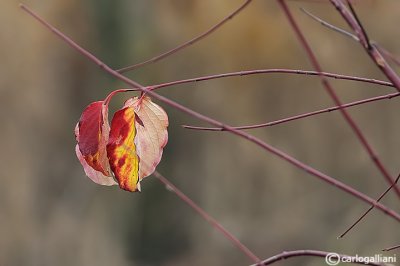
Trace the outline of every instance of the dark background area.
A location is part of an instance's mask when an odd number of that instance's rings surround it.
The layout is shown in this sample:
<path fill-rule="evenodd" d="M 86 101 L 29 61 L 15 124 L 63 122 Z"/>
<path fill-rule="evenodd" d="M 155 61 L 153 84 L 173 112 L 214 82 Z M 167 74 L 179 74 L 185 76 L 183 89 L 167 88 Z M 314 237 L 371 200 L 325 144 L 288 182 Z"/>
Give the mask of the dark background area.
<path fill-rule="evenodd" d="M 0 265 L 247 265 L 252 263 L 217 231 L 152 176 L 142 181 L 142 193 L 131 194 L 114 187 L 97 186 L 87 178 L 75 155 L 74 127 L 82 111 L 90 102 L 102 99 L 112 90 L 126 87 L 81 56 L 19 9 L 17 1 L 3 1 L 0 5 L 0 89 L 1 152 L 0 157 Z M 260 257 L 266 258 L 284 250 L 316 249 L 371 256 L 385 247 L 400 243 L 399 223 L 375 210 L 344 239 L 337 240 L 337 236 L 366 209 L 367 205 L 297 169 L 247 141 L 227 133 L 190 131 L 182 128 L 181 124 L 202 125 L 206 124 L 160 103 L 170 115 L 169 140 L 158 170 L 180 188 Z M 243 2 L 238 0 L 221 1 L 201 0 L 95 1 L 61 0 L 49 1 L 27 0 L 26 4 L 75 41 L 116 69 L 145 60 L 190 39 L 216 23 Z M 210 37 L 164 60 L 126 74 L 131 78 L 146 85 L 204 75 L 251 69 L 274 68 L 313 69 L 275 0 L 255 0 L 247 9 Z M 316 77 L 270 74 L 217 80 L 162 89 L 159 93 L 195 110 L 232 125 L 261 123 L 334 105 Z M 268 128 L 253 130 L 253 134 L 270 144 L 373 197 L 377 196 L 388 186 L 340 114 L 334 112 Z M 348 29 L 335 9 L 328 3 L 289 1 L 291 8 L 326 71 L 374 78 L 385 79 L 358 43 L 323 27 L 299 11 L 303 7 L 337 25 Z M 399 172 L 400 125 L 398 115 L 399 102 L 397 98 L 348 109 L 393 177 Z M 400 54 L 399 17 L 400 2 L 393 0 L 357 1 L 356 8 L 370 36 L 393 53 Z M 392 92 L 391 88 L 347 81 L 331 80 L 338 94 L 346 102 Z M 324 262 L 316 258 L 299 258 L 278 265 L 320 265 Z M 110 106 L 113 112 L 135 93 L 116 96 Z M 392 193 L 383 202 L 398 211 L 398 199 Z"/>

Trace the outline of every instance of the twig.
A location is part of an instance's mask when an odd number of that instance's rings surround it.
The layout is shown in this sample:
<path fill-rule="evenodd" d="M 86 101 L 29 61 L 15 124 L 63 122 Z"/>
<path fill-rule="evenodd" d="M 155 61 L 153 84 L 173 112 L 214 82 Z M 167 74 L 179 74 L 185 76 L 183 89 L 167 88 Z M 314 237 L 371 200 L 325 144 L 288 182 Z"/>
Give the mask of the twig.
<path fill-rule="evenodd" d="M 180 80 L 176 81 L 167 82 L 151 86 L 153 90 L 171 86 L 197 82 L 229 77 L 242 76 L 261 74 L 290 74 L 312 76 L 323 76 L 336 79 L 355 81 L 369 83 L 383 86 L 394 87 L 390 82 L 374 79 L 345 75 L 326 72 L 310 71 L 305 70 L 283 69 L 260 69 L 258 70 L 251 70 L 234 72 L 211 75 L 193 78 Z"/>
<path fill-rule="evenodd" d="M 170 50 L 152 58 L 140 63 L 130 66 L 119 69 L 117 72 L 122 73 L 133 70 L 148 64 L 150 63 L 154 63 L 187 47 L 201 40 L 208 36 L 234 17 L 238 14 L 253 1 L 251 0 L 246 0 L 243 4 L 222 20 L 203 33 L 192 39 Z"/>
<path fill-rule="evenodd" d="M 285 123 L 291 121 L 298 120 L 304 118 L 309 117 L 320 114 L 335 111 L 341 108 L 347 108 L 368 103 L 382 100 L 387 99 L 391 99 L 400 96 L 400 92 L 396 93 L 388 94 L 380 96 L 365 99 L 348 103 L 341 106 L 336 106 L 323 109 L 311 112 L 301 114 L 281 119 L 265 123 L 253 125 L 243 126 L 234 127 L 235 129 L 242 130 L 259 128 L 272 126 Z M 213 127 L 203 127 L 195 126 L 183 125 L 184 128 L 196 130 L 219 131 L 224 131 L 224 129 L 220 127 L 219 128 Z"/>
<path fill-rule="evenodd" d="M 375 206 L 373 205 L 371 205 L 354 223 L 339 236 L 337 237 L 339 238 L 337 239 L 342 238 L 358 224 L 369 212 L 373 210 Z M 400 174 L 399 174 L 394 183 L 383 192 L 376 201 L 376 202 L 380 202 L 381 199 L 397 184 L 399 180 L 400 176 Z"/>
<path fill-rule="evenodd" d="M 348 0 L 346 0 L 347 3 L 353 16 L 357 23 L 359 27 L 360 32 L 359 32 L 358 36 L 362 36 L 364 38 L 358 37 L 360 43 L 363 43 L 365 47 L 367 50 L 371 50 L 372 49 L 370 39 L 366 31 L 356 13 L 353 7 L 351 2 Z"/>
<path fill-rule="evenodd" d="M 308 256 L 315 257 L 320 257 L 325 258 L 326 262 L 330 265 L 337 265 L 340 263 L 337 261 L 345 257 L 346 261 L 350 261 L 355 264 L 382 266 L 383 264 L 372 262 L 362 262 L 355 257 L 347 255 L 328 252 L 324 251 L 314 250 L 296 250 L 292 251 L 285 251 L 281 253 L 262 261 L 261 265 L 270 265 L 274 263 L 279 261 L 284 260 L 291 258 Z M 255 264 L 251 266 L 256 266 L 261 264 Z"/>
<path fill-rule="evenodd" d="M 231 127 L 211 118 L 194 111 L 178 103 L 156 93 L 144 87 L 139 87 L 139 89 L 162 102 L 186 114 L 215 126 L 225 128 L 226 130 L 251 142 L 263 149 L 288 162 L 294 166 L 320 179 L 369 204 L 375 204 L 375 200 L 361 192 L 307 165 L 274 147 L 245 132 L 237 130 Z M 21 9 L 34 18 L 46 28 L 50 30 L 63 40 L 70 46 L 78 52 L 85 56 L 102 68 L 106 72 L 130 86 L 135 88 L 138 83 L 135 82 L 112 69 L 107 65 L 95 57 L 68 37 L 56 29 L 23 4 L 20 4 Z M 375 206 L 384 213 L 398 221 L 400 221 L 400 215 L 379 202 Z"/>
<path fill-rule="evenodd" d="M 399 249 L 400 247 L 400 245 L 395 245 L 397 246 L 394 246 L 387 248 L 382 249 L 382 251 L 391 251 L 397 249 Z"/>
<path fill-rule="evenodd" d="M 310 17 L 318 22 L 324 26 L 328 28 L 344 35 L 351 38 L 356 41 L 359 41 L 359 38 L 355 35 L 345 30 L 331 24 L 318 17 L 310 12 L 303 8 L 300 8 L 300 10 Z"/>
<path fill-rule="evenodd" d="M 330 29 L 346 36 L 351 38 L 356 41 L 359 42 L 359 38 L 355 35 L 343 29 L 333 25 L 315 15 L 303 8 L 299 9 L 304 12 L 307 15 L 321 24 L 329 29 Z M 381 54 L 382 54 L 387 58 L 393 61 L 396 65 L 400 66 L 400 59 L 399 57 L 394 55 L 383 47 L 374 41 L 373 40 L 369 40 L 370 43 L 374 44 Z"/>
<path fill-rule="evenodd" d="M 377 48 L 375 44 L 371 43 L 355 12 L 350 2 L 348 2 L 350 9 L 351 7 L 352 12 L 349 11 L 341 0 L 329 0 L 335 7 L 350 27 L 357 35 L 359 39 L 360 44 L 363 46 L 367 53 L 375 63 L 381 70 L 396 88 L 400 92 L 400 77 L 396 73 L 390 66 L 386 61 Z"/>
<path fill-rule="evenodd" d="M 345 109 L 341 108 L 339 110 L 359 140 L 366 150 L 369 156 L 386 180 L 390 185 L 394 183 L 394 179 L 389 173 L 385 167 L 380 160 L 378 156 L 375 151 L 369 143 L 364 135 L 361 130 L 350 115 Z M 285 0 L 278 0 L 278 4 L 279 3 L 289 22 L 305 51 L 313 66 L 317 72 L 323 72 L 322 68 L 319 63 L 312 49 L 305 38 L 288 7 Z M 341 101 L 335 92 L 334 89 L 326 77 L 320 75 L 321 81 L 327 92 L 333 100 L 337 106 L 342 106 Z M 395 185 L 394 190 L 399 198 L 400 196 L 400 189 Z"/>
<path fill-rule="evenodd" d="M 156 170 L 153 174 L 157 179 L 165 185 L 171 190 L 183 201 L 187 204 L 200 215 L 209 223 L 218 230 L 245 254 L 250 258 L 256 263 L 259 263 L 261 260 L 243 244 L 232 234 L 228 231 L 217 221 L 201 208 L 180 190 L 162 175 L 158 172 Z"/>
<path fill-rule="evenodd" d="M 333 25 L 315 15 L 303 8 L 299 9 L 304 12 L 304 13 L 324 26 L 328 28 L 344 35 L 351 38 L 356 41 L 359 42 L 359 38 L 355 35 L 343 29 Z M 369 40 L 370 43 L 374 44 L 381 54 L 382 54 L 387 58 L 393 61 L 396 65 L 400 66 L 400 59 L 399 57 L 394 55 L 387 50 L 383 47 L 374 41 L 373 40 Z"/>

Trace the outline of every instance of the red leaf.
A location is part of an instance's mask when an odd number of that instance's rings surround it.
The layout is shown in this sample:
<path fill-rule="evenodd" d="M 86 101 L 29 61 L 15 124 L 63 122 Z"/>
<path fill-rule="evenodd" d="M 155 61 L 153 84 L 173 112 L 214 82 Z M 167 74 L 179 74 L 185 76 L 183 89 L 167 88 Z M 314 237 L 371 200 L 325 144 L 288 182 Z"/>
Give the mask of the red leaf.
<path fill-rule="evenodd" d="M 117 184 L 113 178 L 112 177 L 103 175 L 104 174 L 98 171 L 97 171 L 90 166 L 88 164 L 85 159 L 82 155 L 79 149 L 78 145 L 76 145 L 76 149 L 75 149 L 77 157 L 82 165 L 87 176 L 94 182 L 101 185 L 109 185 L 107 186 L 115 185 Z"/>
<path fill-rule="evenodd" d="M 75 130 L 75 133 L 78 144 L 77 155 L 81 162 L 87 175 L 96 183 L 108 185 L 116 183 L 112 178 L 106 152 L 106 144 L 108 140 L 109 128 L 107 115 L 108 109 L 102 100 L 92 103 L 84 110 Z M 95 172 L 99 172 L 103 177 L 99 179 L 98 173 L 94 174 Z M 89 167 L 93 168 L 92 172 Z"/>

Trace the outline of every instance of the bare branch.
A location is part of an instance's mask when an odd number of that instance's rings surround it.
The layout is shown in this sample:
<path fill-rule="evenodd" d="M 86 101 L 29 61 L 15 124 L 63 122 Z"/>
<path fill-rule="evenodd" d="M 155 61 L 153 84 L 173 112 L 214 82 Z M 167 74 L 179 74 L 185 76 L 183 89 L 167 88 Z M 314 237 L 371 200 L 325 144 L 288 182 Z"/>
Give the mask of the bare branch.
<path fill-rule="evenodd" d="M 394 246 L 387 248 L 382 249 L 382 251 L 391 251 L 397 249 L 399 249 L 400 247 L 400 245 L 395 245 L 397 246 Z"/>
<path fill-rule="evenodd" d="M 256 263 L 259 263 L 261 260 L 243 244 L 240 241 L 240 240 L 227 230 L 216 220 L 212 217 L 205 211 L 195 203 L 187 196 L 173 184 L 162 175 L 158 172 L 156 170 L 153 174 L 160 182 L 167 186 L 167 188 L 173 192 L 184 202 L 188 205 L 200 215 L 209 223 L 215 228 L 219 231 L 229 240 L 236 246 L 245 254 L 250 258 Z"/>
<path fill-rule="evenodd" d="M 303 8 L 300 8 L 300 10 L 310 17 L 318 22 L 324 26 L 339 33 L 351 38 L 356 41 L 359 41 L 359 38 L 355 35 L 345 30 L 331 24 L 318 17 L 310 12 Z"/>
<path fill-rule="evenodd" d="M 246 0 L 242 5 L 222 20 L 203 33 L 188 41 L 172 49 L 152 58 L 140 63 L 130 66 L 119 69 L 117 72 L 122 73 L 130 71 L 151 63 L 154 63 L 163 59 L 177 52 L 182 50 L 191 45 L 205 38 L 218 29 L 238 14 L 253 1 L 251 0 Z"/>
<path fill-rule="evenodd" d="M 342 238 L 356 226 L 369 212 L 373 210 L 375 206 L 373 205 L 371 205 L 354 223 L 339 236 L 338 237 L 338 238 Z M 380 202 L 381 199 L 397 184 L 400 178 L 400 174 L 399 174 L 394 183 L 383 192 L 376 201 L 376 202 Z"/>
<path fill-rule="evenodd" d="M 239 130 L 254 129 L 259 128 L 268 127 L 289 122 L 291 121 L 298 120 L 320 114 L 335 111 L 341 108 L 347 108 L 381 100 L 394 98 L 400 96 L 400 92 L 388 94 L 357 101 L 348 103 L 341 106 L 336 106 L 323 109 L 311 112 L 301 114 L 281 119 L 265 123 L 253 125 L 243 126 L 233 127 Z M 224 129 L 220 127 L 219 128 L 213 127 L 205 127 L 193 126 L 183 125 L 184 128 L 196 130 L 219 131 L 224 131 Z"/>
<path fill-rule="evenodd" d="M 377 48 L 375 44 L 370 42 L 368 37 L 357 16 L 350 2 L 348 2 L 352 12 L 349 11 L 341 0 L 329 0 L 333 4 L 344 19 L 357 35 L 360 43 L 364 48 L 370 57 L 386 76 L 395 86 L 398 91 L 400 91 L 400 78 L 387 62 Z"/>
<path fill-rule="evenodd" d="M 340 111 L 344 118 L 355 134 L 367 152 L 370 158 L 381 173 L 385 179 L 390 185 L 394 183 L 394 179 L 389 173 L 386 168 L 383 164 L 375 151 L 367 140 L 359 127 L 350 115 L 346 110 L 347 109 L 339 108 Z M 311 47 L 308 43 L 304 35 L 296 22 L 285 1 L 286 0 L 277 0 L 280 5 L 290 24 L 304 49 L 313 66 L 317 72 L 323 72 L 322 68 L 313 51 Z M 320 75 L 321 81 L 327 92 L 337 106 L 342 106 L 342 102 L 337 95 L 333 87 L 325 76 Z M 400 196 L 400 189 L 395 185 L 394 190 L 399 198 Z M 362 38 L 359 35 L 358 38 Z"/>
<path fill-rule="evenodd" d="M 326 258 L 326 259 L 330 258 L 329 262 L 333 263 L 329 265 L 336 265 L 338 264 L 333 264 L 340 260 L 338 259 L 345 258 L 351 261 L 355 264 L 369 265 L 378 266 L 382 266 L 382 264 L 378 263 L 370 262 L 368 263 L 359 261 L 356 257 L 347 255 L 328 252 L 324 251 L 314 250 L 296 250 L 292 251 L 285 251 L 281 253 L 271 257 L 263 261 L 262 261 L 261 265 L 270 265 L 276 262 L 284 260 L 291 258 L 308 256 Z M 261 264 L 255 264 L 251 266 L 256 266 Z"/>
<path fill-rule="evenodd" d="M 365 78 L 353 76 L 331 73 L 327 72 L 309 71 L 305 70 L 283 69 L 260 69 L 258 70 L 251 70 L 235 72 L 225 73 L 205 76 L 175 81 L 167 82 L 155 85 L 151 85 L 151 90 L 154 90 L 171 86 L 197 82 L 229 77 L 242 76 L 262 74 L 289 74 L 315 76 L 322 76 L 330 78 L 337 79 L 355 81 L 369 83 L 383 86 L 394 87 L 390 82 L 374 79 Z"/>

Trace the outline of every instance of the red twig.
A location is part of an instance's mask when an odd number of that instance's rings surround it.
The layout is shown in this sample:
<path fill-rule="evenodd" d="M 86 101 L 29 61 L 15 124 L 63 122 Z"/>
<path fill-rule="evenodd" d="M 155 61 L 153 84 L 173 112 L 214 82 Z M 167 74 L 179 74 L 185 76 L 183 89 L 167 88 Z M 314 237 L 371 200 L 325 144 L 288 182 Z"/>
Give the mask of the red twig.
<path fill-rule="evenodd" d="M 360 42 L 359 38 L 355 35 L 343 29 L 333 25 L 327 22 L 308 11 L 303 8 L 301 8 L 302 11 L 310 17 L 329 29 L 333 30 L 346 36 L 349 37 L 355 41 Z M 397 56 L 393 54 L 377 43 L 372 40 L 369 40 L 379 51 L 383 56 L 392 61 L 398 66 L 400 66 L 400 58 Z"/>
<path fill-rule="evenodd" d="M 400 78 L 387 62 L 376 47 L 376 45 L 370 42 L 368 37 L 364 29 L 356 16 L 355 12 L 350 12 L 346 7 L 344 3 L 340 0 L 329 0 L 336 8 L 350 27 L 356 34 L 359 39 L 360 45 L 361 43 L 367 53 L 375 63 L 386 76 L 395 86 L 398 91 L 400 91 Z M 353 10 L 350 2 L 348 2 L 349 6 Z"/>
<path fill-rule="evenodd" d="M 162 175 L 158 172 L 156 170 L 153 174 L 158 180 L 167 186 L 171 190 L 183 201 L 187 204 L 200 215 L 209 223 L 218 230 L 244 253 L 256 263 L 258 263 L 262 260 L 259 258 L 252 252 L 233 235 L 228 231 L 217 221 L 201 208 L 195 203 L 187 196 L 168 180 Z"/>
<path fill-rule="evenodd" d="M 137 68 L 141 67 L 150 63 L 154 63 L 187 47 L 201 40 L 208 36 L 226 23 L 239 13 L 253 1 L 251 0 L 246 0 L 242 5 L 222 20 L 203 33 L 188 41 L 170 50 L 152 58 L 140 63 L 130 66 L 119 69 L 117 72 L 122 73 L 133 70 Z"/>
<path fill-rule="evenodd" d="M 393 61 L 395 64 L 400 65 L 400 59 L 375 42 L 370 40 L 367 35 L 365 30 L 362 26 L 356 15 L 351 3 L 347 0 L 347 1 L 356 21 L 361 27 L 361 35 L 364 36 L 364 41 L 367 42 L 367 50 L 374 49 L 371 45 L 372 42 L 376 48 L 387 58 Z M 310 13 L 306 10 L 300 9 L 312 18 L 320 23 L 324 26 L 329 28 L 355 40 L 355 41 L 360 42 L 360 38 L 353 34 L 335 26 Z M 349 232 L 367 215 L 373 210 L 374 206 L 370 206 L 359 218 L 340 235 L 339 234 L 338 238 L 342 238 Z M 378 202 L 392 189 L 394 185 L 398 183 L 400 175 L 396 179 L 394 184 L 393 184 L 384 192 L 383 192 L 377 200 Z"/>
<path fill-rule="evenodd" d="M 331 73 L 327 72 L 309 71 L 305 70 L 283 69 L 259 69 L 257 70 L 250 70 L 234 72 L 211 75 L 193 78 L 167 82 L 151 86 L 153 90 L 171 86 L 203 81 L 222 78 L 239 76 L 243 76 L 261 74 L 290 74 L 314 76 L 322 76 L 337 79 L 355 81 L 369 83 L 383 86 L 394 87 L 390 82 L 374 79 L 353 76 Z"/>
<path fill-rule="evenodd" d="M 379 210 L 398 221 L 400 221 L 400 215 L 382 204 L 377 202 L 373 199 L 359 191 L 323 173 L 301 162 L 287 154 L 275 148 L 255 137 L 245 132 L 237 130 L 216 120 L 196 112 L 182 105 L 143 87 L 138 87 L 142 91 L 164 103 L 184 113 L 218 127 L 222 127 L 231 133 L 246 139 L 267 151 L 275 155 L 302 170 L 320 179 L 369 204 L 375 205 Z M 28 13 L 45 27 L 49 29 L 70 46 L 78 52 L 85 56 L 102 68 L 106 72 L 130 86 L 135 87 L 140 86 L 139 84 L 124 76 L 114 70 L 77 44 L 72 40 L 48 23 L 24 5 L 20 4 L 21 9 Z"/>
<path fill-rule="evenodd" d="M 353 131 L 368 153 L 371 159 L 379 170 L 386 180 L 390 185 L 394 183 L 394 179 L 389 173 L 384 166 L 376 153 L 365 137 L 361 130 L 346 110 L 341 107 L 339 110 Z M 288 7 L 285 0 L 277 0 L 285 14 L 288 19 L 291 26 L 295 32 L 298 38 L 313 66 L 317 72 L 323 72 L 322 68 L 319 63 L 312 49 L 305 38 Z M 341 101 L 335 92 L 332 86 L 326 77 L 320 75 L 322 83 L 326 90 L 337 106 L 342 106 Z M 394 190 L 400 198 L 400 189 L 395 185 Z M 335 0 L 331 0 L 332 2 L 336 2 Z"/>
<path fill-rule="evenodd" d="M 356 226 L 368 213 L 374 209 L 374 206 L 370 206 L 354 223 L 339 236 L 338 237 L 338 238 L 342 238 Z M 400 177 L 400 174 L 399 174 L 394 183 L 383 192 L 376 201 L 379 202 L 398 182 Z"/>
<path fill-rule="evenodd" d="M 372 262 L 362 262 L 355 257 L 347 255 L 328 252 L 324 251 L 314 250 L 295 250 L 293 251 L 285 251 L 281 253 L 262 261 L 261 265 L 270 265 L 276 262 L 284 260 L 291 258 L 308 256 L 315 257 L 321 257 L 326 259 L 326 263 L 331 263 L 328 265 L 339 265 L 338 259 L 344 258 L 348 261 L 352 261 L 352 263 L 357 264 L 367 265 L 382 266 L 383 264 Z M 251 265 L 256 266 L 257 264 Z"/>
<path fill-rule="evenodd" d="M 341 108 L 348 108 L 354 106 L 360 105 L 381 100 L 394 98 L 400 96 L 400 92 L 396 92 L 398 93 L 393 93 L 375 97 L 369 98 L 362 100 L 356 101 L 338 106 L 331 107 L 311 112 L 301 114 L 281 119 L 265 123 L 253 125 L 233 127 L 236 129 L 243 130 L 248 129 L 252 129 L 272 126 L 285 123 L 291 121 L 297 120 L 308 117 L 324 113 L 335 111 Z M 220 127 L 219 128 L 213 127 L 205 127 L 193 126 L 183 125 L 184 128 L 196 130 L 220 131 L 224 131 L 224 129 Z"/>

